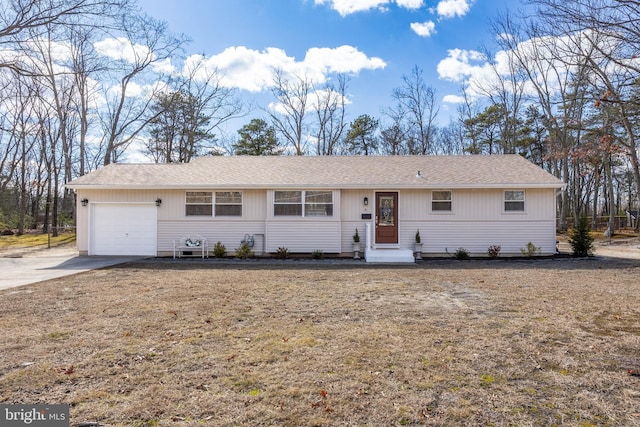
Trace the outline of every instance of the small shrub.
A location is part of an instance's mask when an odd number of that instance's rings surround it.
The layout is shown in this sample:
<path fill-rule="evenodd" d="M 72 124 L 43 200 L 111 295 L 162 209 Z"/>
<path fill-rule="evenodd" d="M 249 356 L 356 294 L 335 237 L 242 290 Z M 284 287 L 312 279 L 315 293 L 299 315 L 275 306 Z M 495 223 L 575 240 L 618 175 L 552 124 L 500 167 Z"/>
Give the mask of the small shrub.
<path fill-rule="evenodd" d="M 421 238 L 419 230 L 417 230 L 415 236 L 415 243 L 421 243 Z"/>
<path fill-rule="evenodd" d="M 287 259 L 290 255 L 289 249 L 285 247 L 278 247 L 278 248 L 275 255 L 277 259 Z"/>
<path fill-rule="evenodd" d="M 236 249 L 235 255 L 236 257 L 241 259 L 245 259 L 253 257 L 253 253 L 249 244 L 245 242 L 246 243 L 242 243 L 240 247 Z"/>
<path fill-rule="evenodd" d="M 312 258 L 315 259 L 322 259 L 324 258 L 324 254 L 322 250 L 314 250 L 312 253 Z"/>
<path fill-rule="evenodd" d="M 491 245 L 487 250 L 488 257 L 495 258 L 499 257 L 501 250 L 501 246 L 499 245 Z"/>
<path fill-rule="evenodd" d="M 358 243 L 360 242 L 360 238 L 357 227 L 355 230 L 355 234 L 353 236 L 353 241 L 354 243 Z"/>
<path fill-rule="evenodd" d="M 469 252 L 464 248 L 459 248 L 455 251 L 454 257 L 458 260 L 468 260 L 470 257 Z"/>
<path fill-rule="evenodd" d="M 594 239 L 590 232 L 589 220 L 584 216 L 579 219 L 577 226 L 571 230 L 570 235 L 569 243 L 571 246 L 574 256 L 582 257 L 593 256 L 593 243 Z"/>
<path fill-rule="evenodd" d="M 540 255 L 541 251 L 541 248 L 536 246 L 531 242 L 528 242 L 525 248 L 521 248 L 521 253 L 523 256 L 532 257 L 538 255 Z"/>
<path fill-rule="evenodd" d="M 214 245 L 213 250 L 214 257 L 219 258 L 223 258 L 226 254 L 226 246 L 219 241 Z"/>

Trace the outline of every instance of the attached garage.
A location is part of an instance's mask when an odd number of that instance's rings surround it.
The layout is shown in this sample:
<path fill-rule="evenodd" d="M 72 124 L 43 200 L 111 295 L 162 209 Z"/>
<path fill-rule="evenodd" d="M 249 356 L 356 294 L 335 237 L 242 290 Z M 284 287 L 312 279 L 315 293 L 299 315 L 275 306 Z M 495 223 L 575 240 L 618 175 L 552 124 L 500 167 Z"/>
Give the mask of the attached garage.
<path fill-rule="evenodd" d="M 142 204 L 93 203 L 90 206 L 89 245 L 89 255 L 122 255 L 157 256 L 157 206 L 148 203 Z"/>

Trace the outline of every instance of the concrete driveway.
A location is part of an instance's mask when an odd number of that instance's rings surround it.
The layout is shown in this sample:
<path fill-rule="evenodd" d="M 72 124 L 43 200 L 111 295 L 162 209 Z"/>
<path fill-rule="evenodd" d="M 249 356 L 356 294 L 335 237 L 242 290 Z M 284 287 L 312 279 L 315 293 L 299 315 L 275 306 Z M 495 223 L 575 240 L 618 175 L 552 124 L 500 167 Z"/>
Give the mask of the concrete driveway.
<path fill-rule="evenodd" d="M 72 247 L 44 249 L 33 252 L 20 254 L 0 254 L 0 290 L 57 278 L 91 270 L 133 261 L 142 257 L 122 256 L 78 256 L 78 252 Z"/>

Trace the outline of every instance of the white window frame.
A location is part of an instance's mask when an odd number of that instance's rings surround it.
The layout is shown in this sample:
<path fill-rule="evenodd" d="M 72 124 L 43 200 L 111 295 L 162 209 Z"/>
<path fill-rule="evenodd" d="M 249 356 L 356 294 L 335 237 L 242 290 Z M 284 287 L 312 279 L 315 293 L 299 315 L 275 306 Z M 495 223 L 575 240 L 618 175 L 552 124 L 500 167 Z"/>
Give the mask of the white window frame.
<path fill-rule="evenodd" d="M 432 190 L 431 195 L 431 213 L 449 213 L 453 212 L 453 191 L 449 190 Z M 443 199 L 434 199 L 434 193 L 449 193 L 449 200 Z M 434 204 L 442 204 L 449 203 L 449 209 L 434 209 Z"/>
<path fill-rule="evenodd" d="M 516 214 L 520 213 L 524 213 L 526 208 L 526 190 L 504 190 L 503 195 L 503 213 L 512 213 Z M 522 195 L 521 199 L 509 198 L 506 196 L 509 194 L 514 194 L 516 193 L 521 193 Z M 521 208 L 515 209 L 507 209 L 507 205 L 508 203 L 513 205 L 518 204 L 518 207 L 521 203 Z"/>
<path fill-rule="evenodd" d="M 214 193 L 211 191 L 185 191 L 185 217 L 212 217 L 214 210 L 214 205 L 213 201 Z M 209 194 L 211 201 L 208 203 L 201 203 L 189 202 L 189 193 L 198 193 Z M 210 214 L 189 214 L 188 209 L 189 206 L 208 206 L 212 209 Z"/>
<path fill-rule="evenodd" d="M 317 218 L 330 218 L 334 217 L 335 197 L 333 190 L 273 190 L 273 207 L 272 211 L 273 217 Z M 310 206 L 315 204 L 313 203 L 309 203 L 307 199 L 308 193 L 327 193 L 331 195 L 331 203 L 314 203 L 318 205 L 330 205 L 331 214 L 317 215 L 319 214 L 311 214 Z M 285 193 L 290 192 L 301 194 L 299 198 L 300 202 L 288 203 L 276 201 L 278 193 Z M 300 214 L 280 214 L 276 213 L 276 205 L 300 205 Z"/>
<path fill-rule="evenodd" d="M 303 217 L 333 217 L 334 199 L 333 191 L 327 190 L 305 190 L 303 193 Z M 326 194 L 330 195 L 330 201 L 328 202 L 323 201 L 313 203 L 313 201 L 308 198 L 316 195 L 321 196 L 319 195 Z M 324 209 L 313 209 L 314 206 L 324 207 Z M 330 214 L 326 213 L 330 209 Z M 309 213 L 314 212 L 316 213 Z"/>

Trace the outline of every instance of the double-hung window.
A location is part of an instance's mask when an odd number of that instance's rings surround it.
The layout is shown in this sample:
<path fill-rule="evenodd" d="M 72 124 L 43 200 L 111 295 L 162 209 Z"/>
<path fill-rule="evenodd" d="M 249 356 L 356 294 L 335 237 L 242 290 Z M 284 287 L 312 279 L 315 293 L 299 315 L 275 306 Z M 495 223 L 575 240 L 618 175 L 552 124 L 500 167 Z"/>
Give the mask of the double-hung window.
<path fill-rule="evenodd" d="M 432 202 L 431 210 L 435 212 L 452 212 L 452 192 L 444 190 L 439 190 L 437 191 L 432 191 Z"/>
<path fill-rule="evenodd" d="M 274 216 L 302 216 L 302 191 L 275 191 L 274 196 Z"/>
<path fill-rule="evenodd" d="M 215 192 L 215 216 L 242 216 L 242 192 L 233 191 Z"/>
<path fill-rule="evenodd" d="M 212 216 L 213 209 L 212 200 L 212 192 L 196 191 L 194 192 L 187 192 L 186 197 L 185 212 L 186 216 Z"/>
<path fill-rule="evenodd" d="M 332 191 L 305 191 L 305 201 L 304 216 L 332 216 L 333 214 Z"/>
<path fill-rule="evenodd" d="M 525 212 L 525 191 L 521 190 L 513 191 L 514 190 L 509 190 L 504 192 L 504 212 Z"/>
<path fill-rule="evenodd" d="M 333 216 L 333 191 L 301 191 L 274 191 L 274 216 L 299 216 L 303 217 L 312 216 Z"/>

